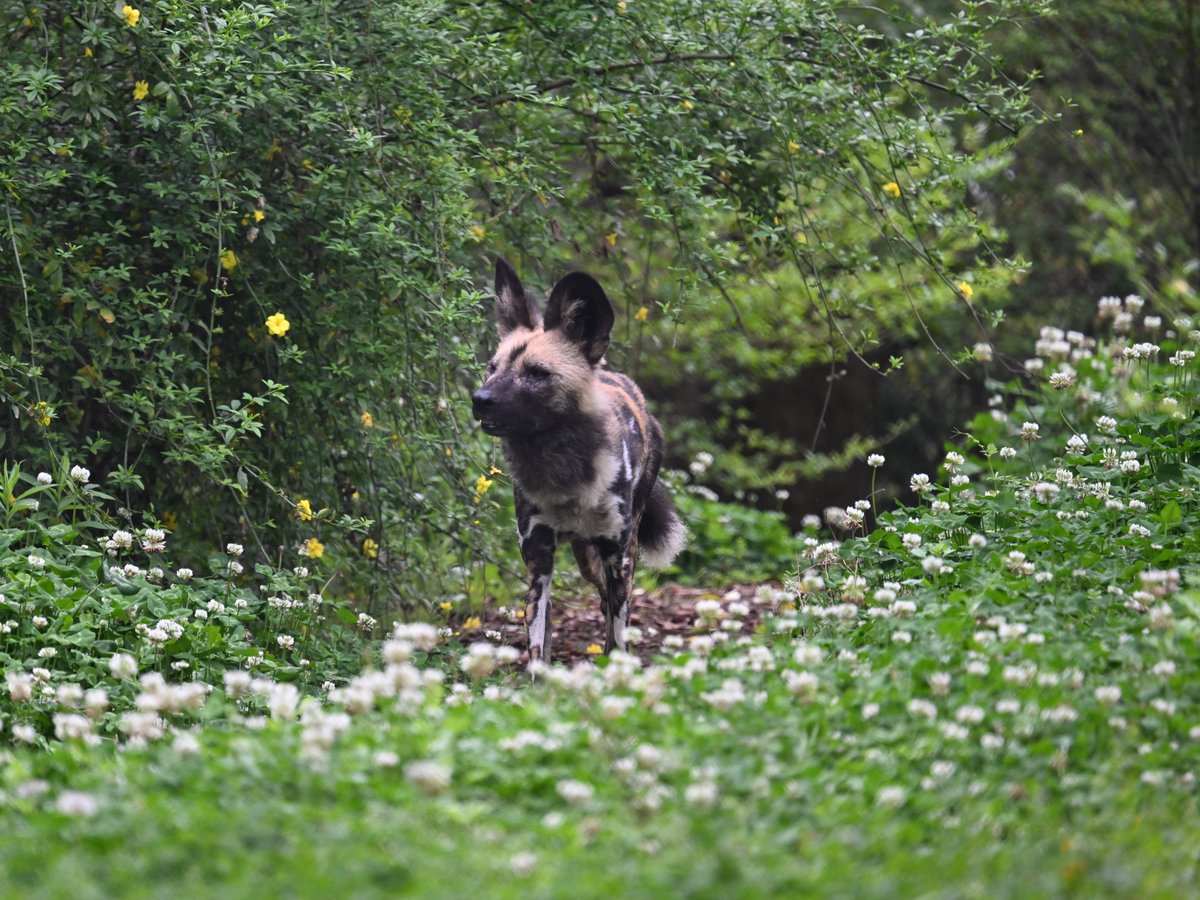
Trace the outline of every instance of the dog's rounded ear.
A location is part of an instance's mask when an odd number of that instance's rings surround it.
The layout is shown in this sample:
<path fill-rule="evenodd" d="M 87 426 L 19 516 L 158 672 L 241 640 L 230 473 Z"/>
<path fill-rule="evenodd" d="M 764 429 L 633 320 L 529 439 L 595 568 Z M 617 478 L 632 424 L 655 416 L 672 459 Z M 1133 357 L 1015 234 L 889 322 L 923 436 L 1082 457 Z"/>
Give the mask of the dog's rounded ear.
<path fill-rule="evenodd" d="M 545 316 L 545 330 L 559 329 L 573 342 L 578 345 L 590 364 L 595 365 L 603 358 L 609 346 L 614 317 L 612 305 L 600 284 L 591 276 L 581 272 L 574 272 L 565 276 L 554 285 L 549 296 Z"/>
<path fill-rule="evenodd" d="M 495 309 L 497 328 L 501 338 L 519 328 L 536 329 L 540 323 L 542 317 L 535 298 L 527 292 L 512 266 L 499 256 L 496 261 L 495 278 Z"/>

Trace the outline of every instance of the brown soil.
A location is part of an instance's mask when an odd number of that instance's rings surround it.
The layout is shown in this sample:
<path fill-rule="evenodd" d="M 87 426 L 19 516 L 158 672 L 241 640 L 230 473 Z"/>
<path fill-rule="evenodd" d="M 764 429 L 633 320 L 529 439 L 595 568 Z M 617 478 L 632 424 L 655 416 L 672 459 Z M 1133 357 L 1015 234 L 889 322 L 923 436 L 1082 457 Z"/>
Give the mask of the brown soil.
<path fill-rule="evenodd" d="M 669 635 L 678 635 L 685 639 L 694 633 L 695 603 L 703 599 L 715 599 L 725 604 L 739 600 L 749 606 L 749 614 L 741 619 L 740 634 L 751 634 L 760 624 L 764 608 L 754 602 L 757 585 L 741 585 L 717 591 L 711 589 L 689 588 L 671 584 L 650 592 L 635 591 L 630 625 L 640 628 L 643 633 L 641 642 L 628 648 L 647 663 L 662 651 L 663 640 Z M 587 598 L 565 599 L 554 603 L 552 610 L 551 657 L 553 662 L 568 665 L 595 657 L 595 647 L 604 645 L 604 623 L 597 596 Z M 475 639 L 481 639 L 485 631 L 500 632 L 503 643 L 526 650 L 527 642 L 523 618 L 511 622 L 494 607 L 489 610 Z M 465 631 L 462 638 L 469 640 L 475 635 Z"/>

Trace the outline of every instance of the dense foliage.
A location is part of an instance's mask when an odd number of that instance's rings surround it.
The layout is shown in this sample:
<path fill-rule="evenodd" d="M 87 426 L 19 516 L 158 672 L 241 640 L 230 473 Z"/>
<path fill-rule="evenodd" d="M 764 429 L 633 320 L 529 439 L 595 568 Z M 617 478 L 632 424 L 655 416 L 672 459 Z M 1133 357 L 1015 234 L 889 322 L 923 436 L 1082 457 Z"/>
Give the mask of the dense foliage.
<path fill-rule="evenodd" d="M 870 497 L 844 511 L 831 534 L 811 534 L 792 585 L 697 603 L 694 632 L 647 665 L 629 654 L 529 675 L 505 671 L 517 651 L 483 641 L 464 647 L 431 626 L 399 625 L 390 640 L 361 642 L 367 669 L 348 678 L 344 657 L 312 655 L 307 682 L 334 681 L 314 694 L 285 680 L 298 672 L 270 664 L 285 649 L 242 660 L 243 646 L 300 627 L 249 627 L 236 608 L 214 613 L 204 598 L 244 598 L 251 609 L 308 589 L 298 573 L 234 573 L 223 554 L 211 577 L 112 569 L 121 559 L 140 570 L 158 535 L 108 536 L 101 550 L 107 581 L 71 542 L 80 504 L 91 504 L 85 478 L 66 469 L 17 487 L 5 504 L 0 586 L 11 612 L 2 637 L 8 688 L 0 703 L 5 733 L 24 745 L 2 752 L 0 868 L 6 885 L 25 896 L 159 892 L 460 895 L 480 888 L 499 895 L 785 894 L 1179 895 L 1196 892 L 1196 770 L 1200 757 L 1198 539 L 1200 434 L 1195 385 L 1200 333 L 1190 321 L 1164 322 L 1132 297 L 1101 301 L 1111 328 L 1100 340 L 1048 326 L 1037 346 L 1034 380 L 997 385 L 996 402 L 947 446 L 944 479 L 913 473 L 911 504 L 871 522 Z M 166 610 L 180 636 L 164 641 L 113 616 L 126 603 Z M 71 637 L 87 616 L 104 616 L 114 660 Z M 738 620 L 762 617 L 755 637 L 731 638 Z"/>
<path fill-rule="evenodd" d="M 119 9 L 102 2 L 9 7 L 0 20 L 0 189 L 4 262 L 0 270 L 0 383 L 6 402 L 3 452 L 35 469 L 67 452 L 132 508 L 206 550 L 236 539 L 277 564 L 311 536 L 322 538 L 356 593 L 387 579 L 387 595 L 425 602 L 466 587 L 452 574 L 489 558 L 506 512 L 485 496 L 496 451 L 470 428 L 466 402 L 486 336 L 482 279 L 496 251 L 509 253 L 536 284 L 580 263 L 601 270 L 624 308 L 613 362 L 645 371 L 673 391 L 684 382 L 713 394 L 718 427 L 733 428 L 750 381 L 874 346 L 883 331 L 909 334 L 994 283 L 997 299 L 1009 269 L 983 252 L 990 228 L 967 208 L 964 191 L 993 155 L 977 135 L 986 120 L 1015 132 L 1031 119 L 1022 90 L 994 69 L 983 34 L 1040 3 L 973 3 L 941 23 L 860 11 L 836 2 L 564 3 L 189 3 L 167 0 Z M 748 431 L 733 446 L 740 481 L 766 486 L 793 478 L 789 442 L 770 444 Z M 678 429 L 678 443 L 711 448 L 714 436 Z M 658 346 L 677 337 L 677 363 L 660 364 Z"/>

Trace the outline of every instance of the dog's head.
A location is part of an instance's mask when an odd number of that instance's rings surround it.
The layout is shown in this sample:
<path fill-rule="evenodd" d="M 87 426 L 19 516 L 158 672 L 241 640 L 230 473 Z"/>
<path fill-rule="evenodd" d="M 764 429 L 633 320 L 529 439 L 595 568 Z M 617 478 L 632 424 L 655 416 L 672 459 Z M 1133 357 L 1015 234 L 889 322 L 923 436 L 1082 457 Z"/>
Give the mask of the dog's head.
<path fill-rule="evenodd" d="M 592 402 L 596 370 L 608 348 L 614 317 L 612 305 L 597 280 L 579 271 L 566 275 L 552 287 L 544 314 L 507 261 L 497 259 L 495 279 L 495 312 L 501 342 L 487 366 L 487 378 L 473 397 L 473 414 L 487 434 L 516 437 L 533 435 L 587 411 Z"/>

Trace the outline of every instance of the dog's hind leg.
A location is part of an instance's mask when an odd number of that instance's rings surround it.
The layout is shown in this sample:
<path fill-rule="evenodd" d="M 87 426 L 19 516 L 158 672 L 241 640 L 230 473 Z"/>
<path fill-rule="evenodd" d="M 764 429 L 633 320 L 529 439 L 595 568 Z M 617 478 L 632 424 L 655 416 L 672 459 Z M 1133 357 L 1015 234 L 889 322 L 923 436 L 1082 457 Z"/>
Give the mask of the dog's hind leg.
<path fill-rule="evenodd" d="M 634 522 L 633 527 L 625 532 L 618 541 L 602 540 L 593 543 L 599 554 L 603 573 L 602 604 L 606 622 L 606 635 L 604 653 L 610 653 L 613 649 L 626 650 L 625 632 L 628 625 L 631 610 L 633 577 L 637 553 L 637 528 Z"/>

